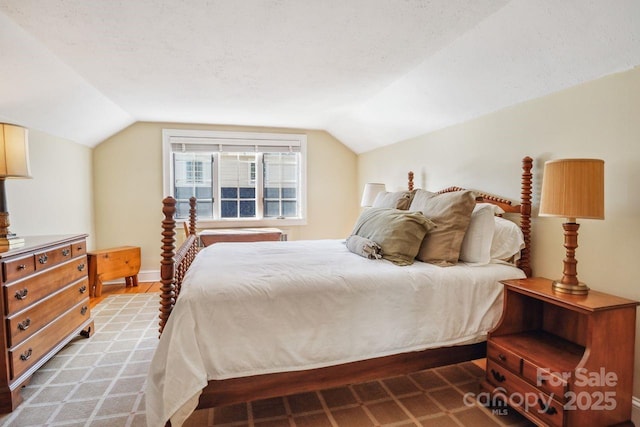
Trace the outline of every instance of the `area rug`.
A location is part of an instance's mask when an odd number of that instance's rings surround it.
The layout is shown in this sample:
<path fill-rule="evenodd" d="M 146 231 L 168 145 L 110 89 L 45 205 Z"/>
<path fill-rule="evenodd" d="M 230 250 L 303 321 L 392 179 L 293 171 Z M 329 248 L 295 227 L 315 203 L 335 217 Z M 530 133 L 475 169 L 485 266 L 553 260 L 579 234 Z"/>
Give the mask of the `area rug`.
<path fill-rule="evenodd" d="M 87 427 L 145 427 L 144 385 L 149 364 L 158 341 L 158 294 L 112 294 L 92 310 L 96 331 L 90 339 L 79 338 L 73 341 L 37 372 L 23 392 L 24 401 L 13 413 L 0 416 L 0 425 L 8 427 L 56 427 L 60 426 Z M 224 426 L 229 427 L 358 427 L 381 426 L 397 427 L 412 426 L 526 426 L 531 425 L 513 411 L 492 412 L 477 405 L 471 397 L 479 391 L 479 380 L 484 374 L 484 370 L 469 362 L 392 378 L 320 391 L 196 411 L 184 427 Z"/>

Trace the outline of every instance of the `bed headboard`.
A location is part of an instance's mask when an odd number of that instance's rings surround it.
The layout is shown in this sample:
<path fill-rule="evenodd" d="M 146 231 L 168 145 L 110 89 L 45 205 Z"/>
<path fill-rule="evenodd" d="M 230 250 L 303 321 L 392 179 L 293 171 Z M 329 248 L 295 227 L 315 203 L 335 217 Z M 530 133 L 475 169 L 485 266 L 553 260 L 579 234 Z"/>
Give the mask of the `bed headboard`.
<path fill-rule="evenodd" d="M 521 251 L 521 256 L 516 265 L 524 271 L 527 277 L 531 277 L 532 273 L 530 262 L 531 230 L 531 210 L 532 188 L 532 175 L 533 159 L 527 156 L 522 159 L 521 190 L 521 199 L 520 204 L 515 204 L 510 200 L 484 192 L 476 191 L 477 195 L 476 200 L 477 203 L 490 203 L 498 206 L 506 213 L 520 214 L 520 227 L 523 233 L 525 246 Z M 408 174 L 408 191 L 414 190 L 414 174 L 411 170 Z M 466 190 L 463 188 L 454 186 L 438 191 L 438 193 L 443 193 Z"/>

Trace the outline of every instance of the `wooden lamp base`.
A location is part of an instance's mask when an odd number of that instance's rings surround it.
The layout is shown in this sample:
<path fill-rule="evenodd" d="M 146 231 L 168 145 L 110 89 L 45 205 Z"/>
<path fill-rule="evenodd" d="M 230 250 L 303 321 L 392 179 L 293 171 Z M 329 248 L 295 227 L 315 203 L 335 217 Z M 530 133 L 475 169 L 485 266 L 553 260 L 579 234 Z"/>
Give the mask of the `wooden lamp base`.
<path fill-rule="evenodd" d="M 561 280 L 553 282 L 552 289 L 556 292 L 579 295 L 587 295 L 590 289 L 583 283 L 579 282 L 577 275 L 577 261 L 575 258 L 575 250 L 578 246 L 577 240 L 579 224 L 572 222 L 563 223 L 564 235 L 564 246 L 566 249 L 566 256 L 563 262 L 563 276 Z"/>

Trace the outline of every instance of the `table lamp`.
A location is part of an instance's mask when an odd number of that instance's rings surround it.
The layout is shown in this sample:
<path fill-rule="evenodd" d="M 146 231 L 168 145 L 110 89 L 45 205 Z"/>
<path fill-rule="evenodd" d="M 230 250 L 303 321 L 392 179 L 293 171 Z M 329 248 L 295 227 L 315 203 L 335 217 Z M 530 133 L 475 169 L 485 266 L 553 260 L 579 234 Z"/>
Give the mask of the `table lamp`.
<path fill-rule="evenodd" d="M 24 243 L 24 239 L 18 237 L 9 231 L 10 224 L 5 191 L 5 180 L 8 178 L 30 178 L 30 172 L 28 146 L 28 130 L 22 127 L 10 124 L 0 123 L 0 249 L 18 246 Z"/>
<path fill-rule="evenodd" d="M 387 190 L 384 183 L 366 183 L 364 189 L 361 204 L 362 207 L 371 207 L 373 204 L 378 194 Z"/>
<path fill-rule="evenodd" d="M 539 216 L 563 217 L 567 218 L 567 222 L 563 223 L 564 235 L 564 246 L 566 250 L 562 279 L 553 283 L 553 290 L 558 292 L 582 295 L 586 295 L 590 289 L 583 283 L 579 282 L 577 275 L 577 261 L 575 257 L 575 250 L 578 246 L 577 240 L 579 225 L 576 218 L 593 219 L 604 219 L 604 161 L 596 159 L 562 159 L 545 162 Z"/>

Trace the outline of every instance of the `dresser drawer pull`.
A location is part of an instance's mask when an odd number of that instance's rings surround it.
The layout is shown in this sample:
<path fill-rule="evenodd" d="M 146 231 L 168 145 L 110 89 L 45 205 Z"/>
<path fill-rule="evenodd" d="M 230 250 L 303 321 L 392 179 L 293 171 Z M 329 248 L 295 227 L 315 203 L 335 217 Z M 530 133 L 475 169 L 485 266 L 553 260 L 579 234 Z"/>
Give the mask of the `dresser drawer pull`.
<path fill-rule="evenodd" d="M 38 258 L 39 263 L 42 264 L 46 264 L 48 260 L 48 257 L 45 253 Z"/>
<path fill-rule="evenodd" d="M 85 315 L 88 309 L 88 307 L 86 306 L 82 306 L 81 311 L 81 315 Z"/>
<path fill-rule="evenodd" d="M 70 249 L 63 249 L 62 251 L 62 255 L 65 257 L 69 255 L 70 253 Z"/>
<path fill-rule="evenodd" d="M 506 378 L 501 374 L 497 371 L 493 369 L 491 369 L 491 373 L 494 379 L 498 382 L 504 382 Z"/>
<path fill-rule="evenodd" d="M 87 287 L 86 285 L 82 285 L 79 289 L 79 291 L 82 295 L 83 294 L 87 291 Z"/>
<path fill-rule="evenodd" d="M 506 356 L 502 354 L 498 354 L 498 357 L 500 361 L 504 362 L 508 359 L 507 358 Z"/>
<path fill-rule="evenodd" d="M 20 322 L 19 321 L 18 328 L 19 330 L 24 331 L 28 329 L 30 325 L 31 321 L 30 318 L 26 318 L 24 321 Z"/>
<path fill-rule="evenodd" d="M 26 288 L 24 288 L 24 289 L 16 291 L 15 296 L 15 298 L 19 300 L 23 300 L 26 299 L 28 293 L 28 289 Z"/>
<path fill-rule="evenodd" d="M 25 270 L 27 266 L 25 264 L 22 264 L 18 265 L 17 269 L 20 271 L 23 270 Z"/>
<path fill-rule="evenodd" d="M 26 361 L 31 357 L 32 353 L 32 349 L 30 348 L 22 354 L 20 356 L 20 360 L 25 361 Z"/>
<path fill-rule="evenodd" d="M 85 263 L 81 263 L 83 264 L 79 264 L 77 267 L 78 271 L 83 271 L 85 268 Z"/>
<path fill-rule="evenodd" d="M 542 412 L 547 414 L 549 415 L 553 415 L 557 413 L 557 411 L 554 407 L 549 404 L 548 406 L 545 406 L 544 402 L 540 399 L 538 399 L 538 403 L 540 407 Z"/>

